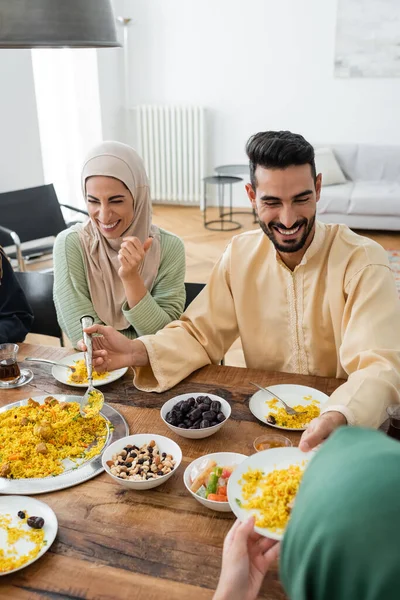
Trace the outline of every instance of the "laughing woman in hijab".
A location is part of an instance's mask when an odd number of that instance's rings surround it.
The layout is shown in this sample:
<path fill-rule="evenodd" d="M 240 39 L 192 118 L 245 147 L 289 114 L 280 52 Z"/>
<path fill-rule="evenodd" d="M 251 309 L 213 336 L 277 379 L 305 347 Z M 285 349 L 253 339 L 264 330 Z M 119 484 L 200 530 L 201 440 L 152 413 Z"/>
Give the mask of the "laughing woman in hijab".
<path fill-rule="evenodd" d="M 30 330 L 34 319 L 32 310 L 21 287 L 18 282 L 10 263 L 2 248 L 0 246 L 0 344 L 22 342 Z"/>
<path fill-rule="evenodd" d="M 54 299 L 60 326 L 74 345 L 82 336 L 80 318 L 83 314 L 92 315 L 96 323 L 101 323 L 114 327 L 129 338 L 155 333 L 182 314 L 185 301 L 185 254 L 183 242 L 176 236 L 152 224 L 152 208 L 148 180 L 142 160 L 132 148 L 119 142 L 104 142 L 93 149 L 87 157 L 82 170 L 81 184 L 90 218 L 86 224 L 78 224 L 63 232 L 56 239 L 54 250 Z"/>
<path fill-rule="evenodd" d="M 281 545 L 254 532 L 254 521 L 250 519 L 244 523 L 236 522 L 225 539 L 221 574 L 214 600 L 256 600 L 264 579 L 279 553 L 280 578 L 289 600 L 398 600 L 400 596 L 399 580 L 400 564 L 400 444 L 379 431 L 343 426 L 327 440 L 311 462 L 305 473 L 297 495 L 291 517 Z M 263 592 L 268 593 L 268 579 L 263 586 Z"/>

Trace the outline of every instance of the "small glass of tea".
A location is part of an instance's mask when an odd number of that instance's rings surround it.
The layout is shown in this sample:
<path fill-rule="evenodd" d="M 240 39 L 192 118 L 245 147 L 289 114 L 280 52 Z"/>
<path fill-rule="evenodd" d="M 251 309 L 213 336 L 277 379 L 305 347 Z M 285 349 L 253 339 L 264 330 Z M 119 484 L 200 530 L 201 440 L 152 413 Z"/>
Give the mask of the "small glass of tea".
<path fill-rule="evenodd" d="M 255 439 L 253 444 L 254 448 L 257 452 L 260 452 L 268 449 L 282 447 L 291 447 L 292 443 L 290 439 L 282 435 L 278 434 L 263 434 Z"/>
<path fill-rule="evenodd" d="M 8 385 L 13 384 L 18 380 L 21 374 L 17 361 L 17 357 L 19 346 L 12 343 L 7 343 L 3 344 L 0 344 L 0 386 L 4 387 Z"/>
<path fill-rule="evenodd" d="M 387 408 L 387 413 L 389 417 L 390 421 L 390 425 L 387 434 L 391 437 L 400 440 L 400 405 L 392 405 Z"/>

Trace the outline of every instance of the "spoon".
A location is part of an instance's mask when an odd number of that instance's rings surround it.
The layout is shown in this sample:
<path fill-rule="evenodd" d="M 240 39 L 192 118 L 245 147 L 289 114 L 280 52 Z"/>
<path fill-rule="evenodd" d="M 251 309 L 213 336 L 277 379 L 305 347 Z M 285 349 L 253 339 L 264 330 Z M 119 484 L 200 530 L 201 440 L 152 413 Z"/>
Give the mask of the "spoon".
<path fill-rule="evenodd" d="M 45 363 L 65 368 L 69 369 L 73 372 L 75 372 L 76 368 L 72 366 L 58 362 L 53 361 L 41 358 L 29 357 L 25 357 L 24 361 L 38 362 Z"/>
<path fill-rule="evenodd" d="M 263 387 L 256 383 L 250 382 L 253 385 L 259 389 L 263 391 L 265 391 L 278 400 L 282 403 L 288 415 L 297 415 L 304 414 L 304 411 L 297 411 L 291 407 L 281 398 L 267 388 Z"/>
<path fill-rule="evenodd" d="M 85 353 L 85 360 L 87 371 L 89 387 L 80 402 L 80 413 L 82 417 L 90 417 L 94 416 L 100 412 L 104 403 L 104 396 L 101 391 L 94 388 L 93 383 L 92 374 L 93 370 L 92 365 L 92 337 L 83 330 L 83 340 L 87 349 Z M 81 319 L 82 330 L 93 325 L 94 320 L 92 316 L 85 315 Z"/>

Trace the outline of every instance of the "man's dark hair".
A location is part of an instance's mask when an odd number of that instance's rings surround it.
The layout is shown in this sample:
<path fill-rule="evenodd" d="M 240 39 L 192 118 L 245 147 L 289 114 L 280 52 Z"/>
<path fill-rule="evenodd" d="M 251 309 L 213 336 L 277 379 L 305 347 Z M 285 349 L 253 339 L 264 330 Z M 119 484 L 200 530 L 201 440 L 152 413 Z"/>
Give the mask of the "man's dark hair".
<path fill-rule="evenodd" d="M 302 135 L 293 133 L 289 131 L 267 131 L 257 133 L 251 136 L 246 145 L 246 152 L 249 159 L 251 185 L 255 191 L 257 183 L 255 173 L 257 166 L 272 169 L 285 169 L 291 166 L 310 164 L 312 175 L 315 183 L 316 179 L 316 173 L 314 148 Z"/>

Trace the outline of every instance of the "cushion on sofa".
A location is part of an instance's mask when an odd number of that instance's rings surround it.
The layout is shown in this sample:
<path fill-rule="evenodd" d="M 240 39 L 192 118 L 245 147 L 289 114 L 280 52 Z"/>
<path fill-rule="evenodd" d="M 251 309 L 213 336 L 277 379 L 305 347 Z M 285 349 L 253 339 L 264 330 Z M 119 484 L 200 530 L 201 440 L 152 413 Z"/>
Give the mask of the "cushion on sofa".
<path fill-rule="evenodd" d="M 322 173 L 322 185 L 325 186 L 344 184 L 346 179 L 334 154 L 333 150 L 327 147 L 325 148 L 320 148 L 315 151 L 315 161 L 317 174 Z"/>
<path fill-rule="evenodd" d="M 358 145 L 355 159 L 354 174 L 350 179 L 363 182 L 370 181 L 396 181 L 400 184 L 400 146 L 389 146 L 379 145 L 362 144 Z"/>

